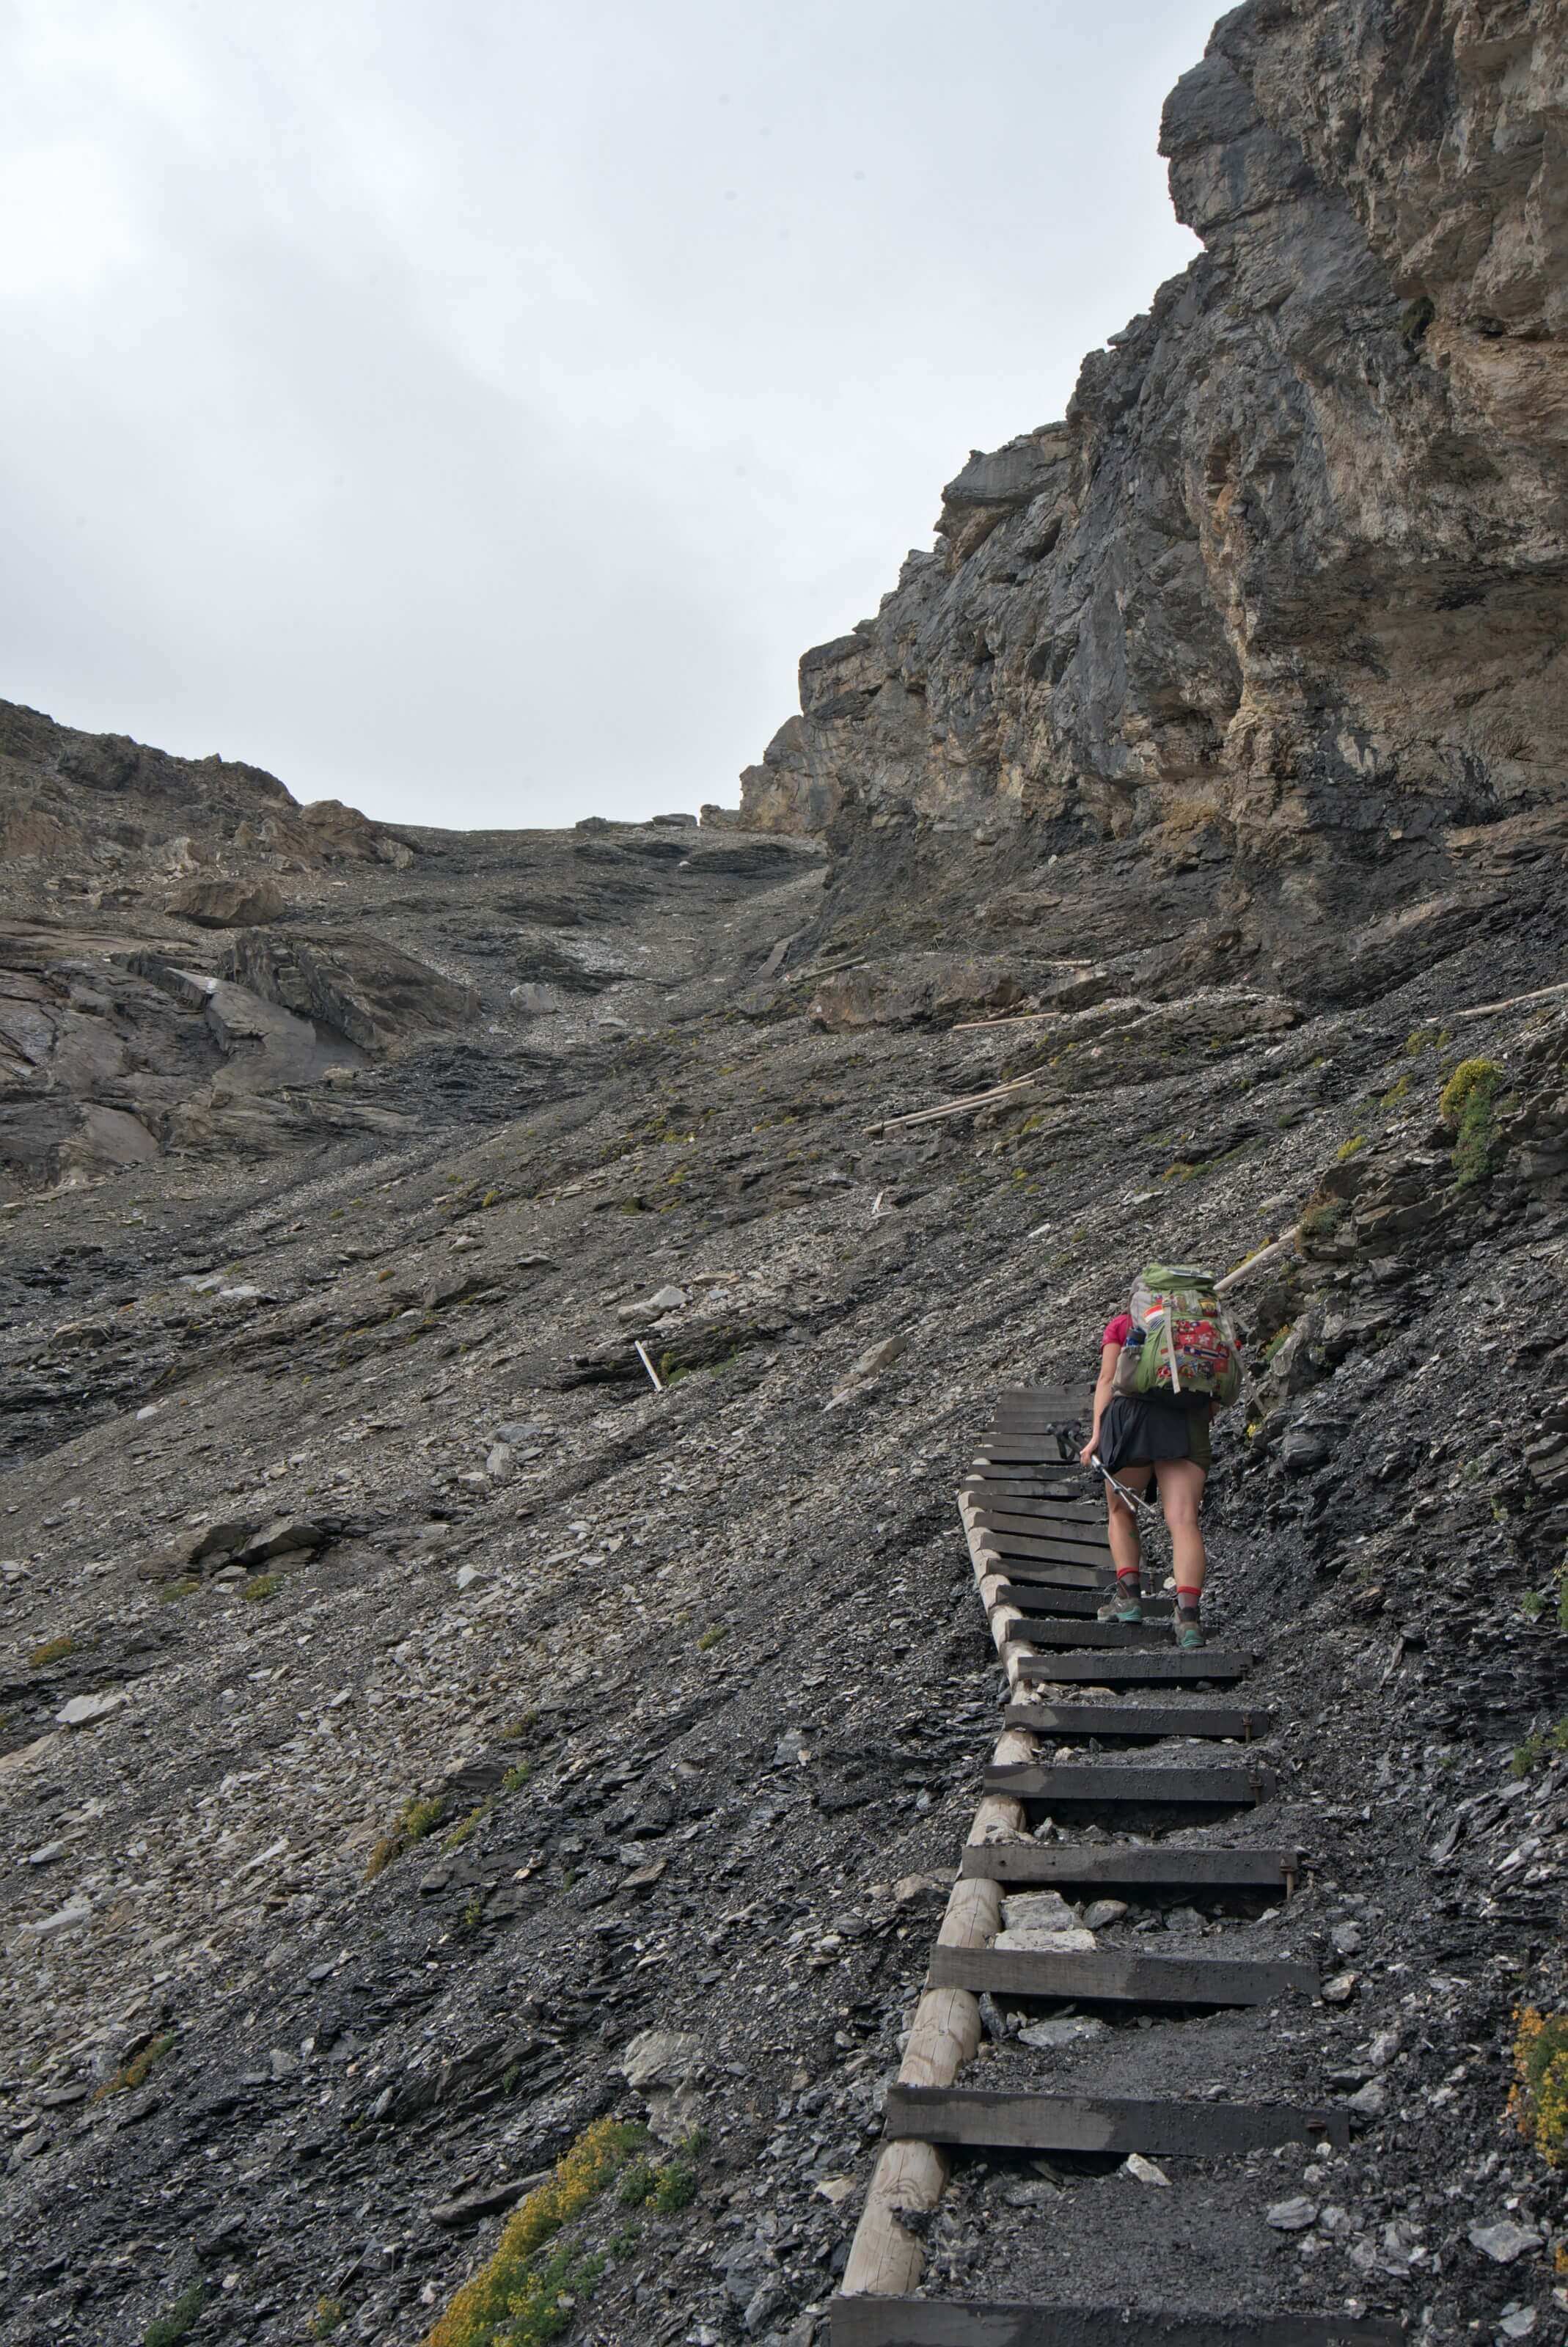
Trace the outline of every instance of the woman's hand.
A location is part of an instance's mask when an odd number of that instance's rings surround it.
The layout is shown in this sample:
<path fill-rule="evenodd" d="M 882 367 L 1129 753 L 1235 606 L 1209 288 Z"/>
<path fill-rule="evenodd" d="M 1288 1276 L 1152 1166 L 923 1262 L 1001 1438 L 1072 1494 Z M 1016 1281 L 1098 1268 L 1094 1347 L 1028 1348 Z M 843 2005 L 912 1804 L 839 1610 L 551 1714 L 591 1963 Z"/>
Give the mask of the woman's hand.
<path fill-rule="evenodd" d="M 1081 1464 L 1087 1466 L 1091 1464 L 1098 1445 L 1098 1430 L 1097 1428 L 1079 1455 Z"/>

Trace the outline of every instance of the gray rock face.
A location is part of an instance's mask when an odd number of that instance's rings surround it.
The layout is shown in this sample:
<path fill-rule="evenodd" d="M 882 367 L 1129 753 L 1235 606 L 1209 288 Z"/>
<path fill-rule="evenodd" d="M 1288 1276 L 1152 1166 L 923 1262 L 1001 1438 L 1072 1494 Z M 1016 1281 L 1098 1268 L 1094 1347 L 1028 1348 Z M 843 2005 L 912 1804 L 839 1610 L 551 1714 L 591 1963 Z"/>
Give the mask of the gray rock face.
<path fill-rule="evenodd" d="M 820 869 L 820 850 L 763 838 L 704 835 L 693 822 L 608 827 L 613 835 L 417 833 L 415 845 L 335 802 L 300 806 L 275 777 L 224 759 L 182 760 L 120 738 L 87 736 L 22 707 L 0 705 L 0 1205 L 52 1187 L 84 1188 L 171 1155 L 282 1158 L 353 1133 L 374 1143 L 449 1122 L 455 1098 L 491 1097 L 490 1116 L 528 1094 L 547 1099 L 578 1088 L 639 1021 L 606 1011 L 596 1029 L 583 1014 L 583 999 L 611 991 L 643 1001 L 654 970 L 699 982 L 733 950 L 733 924 L 712 916 Z M 619 917 L 658 906 L 658 954 L 630 950 L 615 934 Z M 769 922 L 762 952 L 779 943 Z"/>
<path fill-rule="evenodd" d="M 168 909 L 177 917 L 204 928 L 224 928 L 257 926 L 282 918 L 287 907 L 282 890 L 272 882 L 217 879 L 191 884 L 169 899 Z"/>
<path fill-rule="evenodd" d="M 742 781 L 748 824 L 827 836 L 844 855 L 840 887 L 872 899 L 917 869 L 955 903 L 1010 883 L 1049 856 L 1058 898 L 1103 882 L 1134 849 L 1148 900 L 1287 969 L 1305 950 L 1348 998 L 1374 989 L 1388 956 L 1426 955 L 1528 855 L 1561 785 L 1568 728 L 1555 620 L 1564 554 L 1563 231 L 1549 193 L 1563 6 L 1480 12 L 1446 0 L 1413 28 L 1391 0 L 1330 0 L 1313 7 L 1257 0 L 1229 14 L 1167 103 L 1162 134 L 1176 211 L 1204 239 L 1204 253 L 1083 368 L 1066 418 L 970 459 L 945 490 L 934 550 L 912 553 L 876 617 L 802 659 L 799 709 Z M 1345 950 L 1346 912 L 1386 921 L 1385 934 Z M 1337 970 L 1320 949 L 1327 924 L 1340 928 Z"/>

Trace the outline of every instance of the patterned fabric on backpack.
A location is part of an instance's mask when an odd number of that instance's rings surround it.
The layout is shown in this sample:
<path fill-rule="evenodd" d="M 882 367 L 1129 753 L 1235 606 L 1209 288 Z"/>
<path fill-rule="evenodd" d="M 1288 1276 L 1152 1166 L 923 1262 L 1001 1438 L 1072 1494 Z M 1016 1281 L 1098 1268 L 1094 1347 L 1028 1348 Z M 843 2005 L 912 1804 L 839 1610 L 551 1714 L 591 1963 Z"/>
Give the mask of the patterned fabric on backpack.
<path fill-rule="evenodd" d="M 1123 1395 L 1229 1404 L 1240 1395 L 1242 1378 L 1239 1339 L 1216 1294 L 1213 1276 L 1197 1266 L 1145 1266 L 1134 1286 L 1130 1309 L 1133 1327 L 1116 1364 L 1115 1390 Z"/>

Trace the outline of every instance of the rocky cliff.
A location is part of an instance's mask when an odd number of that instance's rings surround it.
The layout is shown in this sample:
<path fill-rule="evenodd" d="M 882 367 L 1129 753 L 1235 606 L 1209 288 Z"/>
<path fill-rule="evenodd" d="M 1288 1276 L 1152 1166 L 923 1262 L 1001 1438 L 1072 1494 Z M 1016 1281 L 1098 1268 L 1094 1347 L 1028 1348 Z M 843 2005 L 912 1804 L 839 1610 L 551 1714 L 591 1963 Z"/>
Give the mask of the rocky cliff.
<path fill-rule="evenodd" d="M 875 619 L 803 658 L 800 709 L 742 781 L 749 823 L 831 839 L 840 910 L 897 897 L 916 872 L 929 902 L 977 901 L 992 925 L 1065 935 L 1089 916 L 1285 969 L 1307 962 L 1315 982 L 1354 996 L 1387 980 L 1383 932 L 1347 958 L 1343 929 L 1385 924 L 1401 964 L 1555 885 L 1568 717 L 1563 658 L 1568 415 L 1568 180 L 1563 170 L 1565 12 L 1556 0 L 1255 0 L 1227 15 L 1166 105 L 1162 138 L 1176 212 L 1203 238 L 1204 253 L 1083 368 L 1066 417 L 971 459 L 945 489 L 934 550 L 912 555 Z"/>
<path fill-rule="evenodd" d="M 690 815 L 639 826 L 589 821 L 575 833 L 448 833 L 413 825 L 392 830 L 333 800 L 300 805 L 280 780 L 241 762 L 181 759 L 123 737 L 90 735 L 0 702 L 0 1202 L 175 1157 L 217 1164 L 298 1153 L 336 1137 L 373 1146 L 459 1113 L 495 1117 L 589 1080 L 674 983 L 726 993 L 739 940 L 711 921 L 788 877 L 820 878 L 818 851 L 702 831 Z M 657 900 L 656 950 L 643 932 Z"/>

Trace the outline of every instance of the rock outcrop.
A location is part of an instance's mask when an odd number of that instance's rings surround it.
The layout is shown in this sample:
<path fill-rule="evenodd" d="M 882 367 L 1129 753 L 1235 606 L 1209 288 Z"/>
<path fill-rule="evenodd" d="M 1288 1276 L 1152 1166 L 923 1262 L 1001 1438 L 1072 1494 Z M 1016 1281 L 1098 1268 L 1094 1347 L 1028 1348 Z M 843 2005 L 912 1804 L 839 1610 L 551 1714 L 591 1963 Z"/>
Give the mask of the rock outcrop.
<path fill-rule="evenodd" d="M 1399 916 L 1394 962 L 1419 966 L 1454 929 L 1560 881 L 1557 839 L 1568 729 L 1563 642 L 1568 467 L 1563 56 L 1568 18 L 1559 0 L 1446 0 L 1414 17 L 1389 0 L 1254 0 L 1226 16 L 1167 103 L 1162 138 L 1176 211 L 1204 240 L 1204 254 L 1083 368 L 1066 418 L 970 460 L 946 489 L 934 550 L 912 554 L 876 618 L 803 658 L 800 709 L 742 781 L 748 824 L 827 837 L 839 853 L 839 906 L 907 893 L 913 872 L 946 904 L 1023 886 L 1019 924 L 1071 927 L 1075 894 L 1207 923 L 1234 955 L 1309 956 L 1332 979 L 1344 930 Z M 1375 992 L 1389 966 L 1375 949 L 1368 969 L 1339 969 L 1347 994 Z M 1026 895 L 1048 864 L 1051 898 Z"/>
<path fill-rule="evenodd" d="M 669 816 L 560 835 L 393 831 L 333 801 L 302 806 L 262 769 L 222 759 L 184 760 L 119 736 L 94 736 L 0 702 L 0 1203 L 50 1186 L 79 1186 L 170 1154 L 275 1158 L 352 1133 L 375 1140 L 441 1122 L 482 1101 L 487 1117 L 579 1081 L 613 1037 L 639 1031 L 648 978 L 731 967 L 728 941 L 707 935 L 714 910 L 820 874 L 821 852 Z M 658 913 L 661 955 L 633 936 L 644 911 Z"/>

